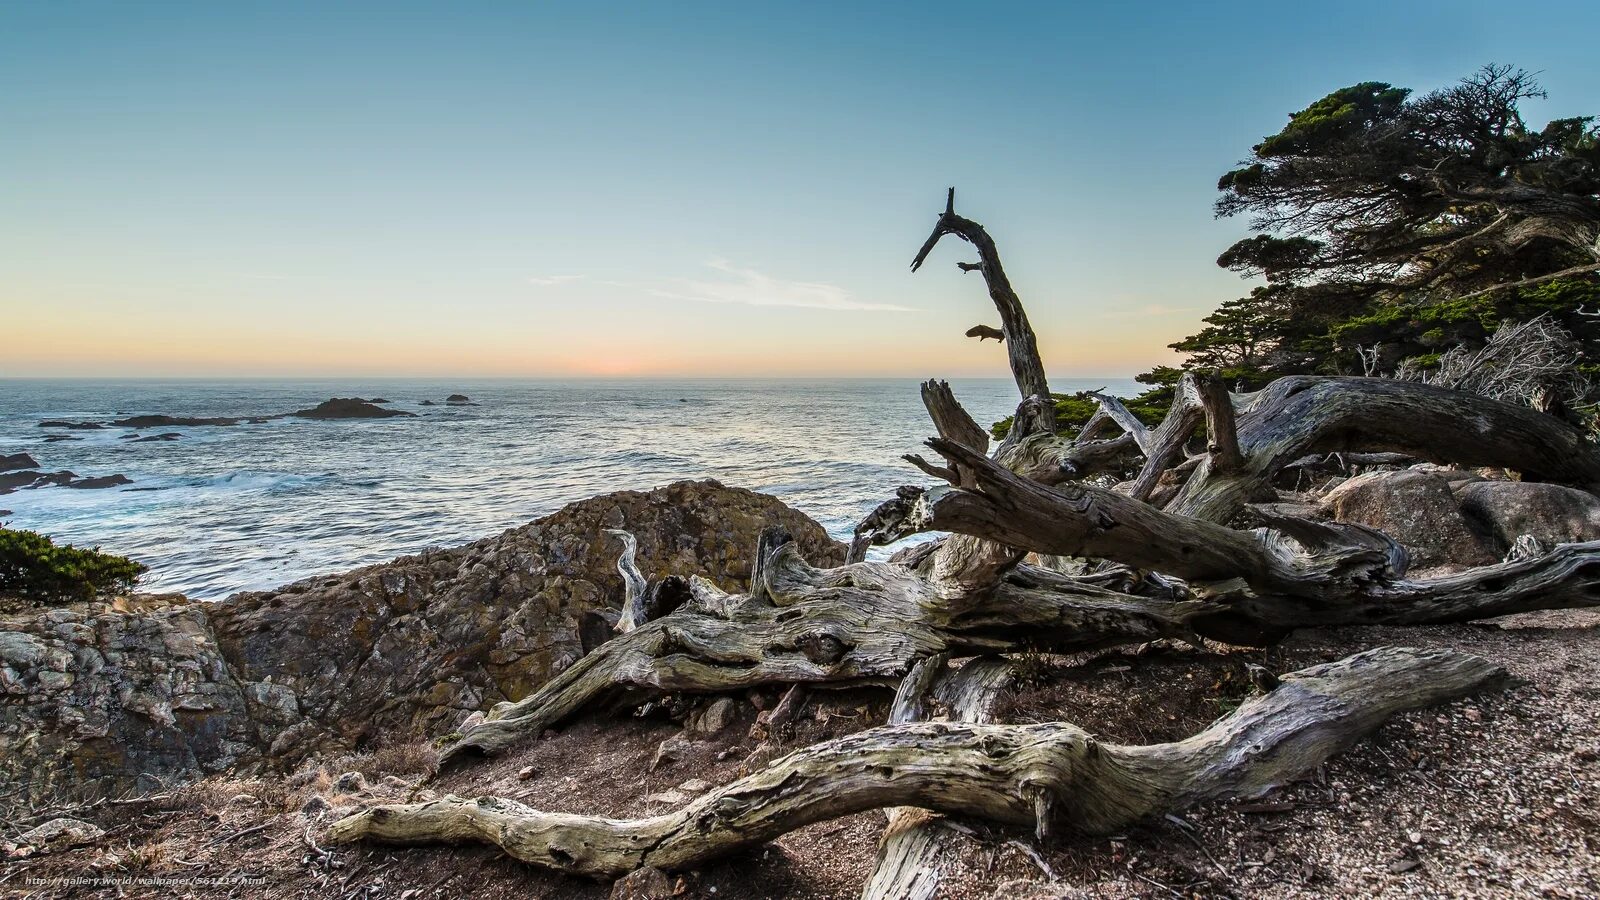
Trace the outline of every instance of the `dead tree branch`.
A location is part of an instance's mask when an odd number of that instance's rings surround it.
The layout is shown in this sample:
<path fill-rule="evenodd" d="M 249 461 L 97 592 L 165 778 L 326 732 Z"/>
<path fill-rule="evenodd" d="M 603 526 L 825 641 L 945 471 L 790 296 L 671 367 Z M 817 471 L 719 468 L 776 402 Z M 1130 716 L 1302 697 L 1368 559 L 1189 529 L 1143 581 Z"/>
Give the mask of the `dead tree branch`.
<path fill-rule="evenodd" d="M 993 725 L 941 722 L 883 726 L 805 748 L 666 814 L 630 821 L 540 811 L 505 799 L 447 797 L 425 803 L 374 806 L 334 823 L 328 835 L 338 844 L 363 839 L 401 844 L 484 842 L 532 864 L 599 878 L 614 878 L 644 866 L 680 871 L 816 822 L 874 808 L 912 806 L 1049 832 L 1060 825 L 1095 834 L 1113 833 L 1138 822 L 1212 798 L 1258 796 L 1315 767 L 1400 712 L 1431 706 L 1479 691 L 1502 676 L 1501 669 L 1477 657 L 1451 651 L 1383 648 L 1283 676 L 1277 689 L 1244 702 L 1237 710 L 1194 737 L 1174 743 L 1132 747 L 1103 743 L 1071 724 Z"/>

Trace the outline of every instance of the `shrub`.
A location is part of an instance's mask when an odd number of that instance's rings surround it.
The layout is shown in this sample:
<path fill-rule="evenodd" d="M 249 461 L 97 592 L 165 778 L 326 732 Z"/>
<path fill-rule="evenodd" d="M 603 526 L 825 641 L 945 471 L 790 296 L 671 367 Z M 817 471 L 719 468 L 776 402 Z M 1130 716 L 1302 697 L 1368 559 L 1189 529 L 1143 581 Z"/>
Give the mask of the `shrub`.
<path fill-rule="evenodd" d="M 91 599 L 129 590 L 147 569 L 145 565 L 124 557 L 64 545 L 58 546 L 49 538 L 35 532 L 0 527 L 0 596 L 14 597 L 41 603 L 61 603 Z"/>

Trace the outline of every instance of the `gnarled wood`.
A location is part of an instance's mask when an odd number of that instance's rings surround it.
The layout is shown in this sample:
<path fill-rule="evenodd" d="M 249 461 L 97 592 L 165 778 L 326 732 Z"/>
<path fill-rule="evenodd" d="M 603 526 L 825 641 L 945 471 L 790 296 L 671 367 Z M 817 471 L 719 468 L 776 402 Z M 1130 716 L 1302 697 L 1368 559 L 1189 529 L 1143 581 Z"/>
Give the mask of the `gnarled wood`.
<path fill-rule="evenodd" d="M 1204 418 L 1204 409 L 1195 375 L 1186 373 L 1180 380 L 1172 403 L 1163 421 L 1150 435 L 1144 450 L 1146 458 L 1144 465 L 1128 489 L 1128 494 L 1136 500 L 1144 501 L 1150 498 L 1163 475 L 1180 457 L 1185 446 Z"/>
<path fill-rule="evenodd" d="M 935 489 L 920 496 L 903 527 L 953 531 L 1044 554 L 1109 559 L 1135 567 L 1174 575 L 1205 586 L 1201 594 L 1225 606 L 1229 617 L 1273 627 L 1343 624 L 1422 624 L 1452 622 L 1532 610 L 1600 606 L 1600 542 L 1564 545 L 1539 558 L 1477 568 L 1450 577 L 1416 580 L 1404 579 L 1404 557 L 1393 540 L 1361 526 L 1308 522 L 1285 516 L 1273 521 L 1274 529 L 1252 533 L 1165 512 L 1110 491 L 1079 483 L 1052 488 L 1025 479 L 957 445 L 936 438 L 929 442 L 973 486 L 973 490 Z M 1195 623 L 1202 634 L 1209 634 L 1206 621 Z M 1229 640 L 1231 629 L 1216 635 Z"/>
<path fill-rule="evenodd" d="M 1554 417 L 1532 409 L 1432 385 L 1375 378 L 1292 376 L 1275 380 L 1263 390 L 1238 400 L 1237 430 L 1242 463 L 1234 472 L 1219 472 L 1207 461 L 1201 464 L 1166 508 L 1171 512 L 1222 523 L 1232 518 L 1260 486 L 1269 483 L 1281 468 L 1310 454 L 1336 452 L 1392 452 L 1440 463 L 1507 468 L 1521 473 L 1526 480 L 1554 481 L 1584 487 L 1600 485 L 1600 450 L 1584 433 Z"/>
<path fill-rule="evenodd" d="M 1006 276 L 994 241 L 980 224 L 956 214 L 954 210 L 954 187 L 947 192 L 947 204 L 928 239 L 920 249 L 911 266 L 913 272 L 918 270 L 941 238 L 948 234 L 956 235 L 977 249 L 981 262 L 975 267 L 962 266 L 967 272 L 975 268 L 983 275 L 991 298 L 1001 318 L 1004 341 L 1014 378 L 1023 398 L 1035 396 L 1048 400 L 1050 396 L 1047 379 L 1035 336 L 1019 298 Z"/>
<path fill-rule="evenodd" d="M 636 565 L 637 540 L 630 532 L 618 529 L 605 529 L 606 533 L 618 538 L 623 543 L 623 550 L 618 561 L 617 568 L 624 581 L 625 598 L 621 614 L 613 627 L 620 633 L 628 633 L 646 622 L 645 601 L 649 583 Z"/>
<path fill-rule="evenodd" d="M 404 844 L 475 841 L 494 844 L 522 861 L 593 877 L 614 878 L 644 866 L 681 871 L 809 824 L 873 808 L 910 806 L 1036 828 L 1041 807 L 1060 825 L 1100 835 L 1212 798 L 1259 796 L 1325 761 L 1396 714 L 1440 703 L 1480 690 L 1504 673 L 1480 658 L 1452 651 L 1382 648 L 1284 676 L 1274 691 L 1245 701 L 1236 711 L 1189 739 L 1167 744 L 1128 746 L 1103 743 L 1071 724 L 1000 725 L 936 722 L 884 726 L 798 750 L 745 778 L 718 788 L 672 812 L 641 819 L 621 820 L 537 811 L 512 801 L 489 797 L 471 800 L 451 796 L 425 803 L 375 806 L 337 821 L 328 834 L 336 843 L 365 839 Z"/>
<path fill-rule="evenodd" d="M 895 684 L 917 661 L 943 651 L 967 655 L 1013 651 L 1035 646 L 1067 652 L 1194 634 L 1190 622 L 1223 609 L 1215 603 L 1129 595 L 1022 567 L 956 613 L 930 580 L 901 564 L 863 563 L 825 570 L 806 565 L 792 543 L 779 546 L 762 571 L 770 605 L 744 602 L 743 595 L 717 595 L 698 585 L 695 602 L 602 645 L 519 702 L 502 704 L 440 755 L 444 766 L 474 755 L 494 754 L 586 711 L 636 703 L 665 693 L 729 691 L 770 684 Z"/>
<path fill-rule="evenodd" d="M 1005 659 L 990 657 L 971 661 L 952 671 L 944 654 L 919 662 L 899 687 L 887 724 L 893 725 L 939 718 L 949 721 L 992 724 L 996 702 L 1015 677 L 1014 667 Z M 889 809 L 889 821 L 879 846 L 878 859 L 863 892 L 863 900 L 926 900 L 935 896 L 942 878 L 942 856 L 953 853 L 965 828 L 954 827 L 949 819 L 914 806 Z"/>
<path fill-rule="evenodd" d="M 1244 462 L 1237 435 L 1235 413 L 1232 397 L 1220 376 L 1213 374 L 1199 379 L 1197 386 L 1200 400 L 1204 409 L 1207 428 L 1211 472 L 1224 475 L 1237 471 Z"/>

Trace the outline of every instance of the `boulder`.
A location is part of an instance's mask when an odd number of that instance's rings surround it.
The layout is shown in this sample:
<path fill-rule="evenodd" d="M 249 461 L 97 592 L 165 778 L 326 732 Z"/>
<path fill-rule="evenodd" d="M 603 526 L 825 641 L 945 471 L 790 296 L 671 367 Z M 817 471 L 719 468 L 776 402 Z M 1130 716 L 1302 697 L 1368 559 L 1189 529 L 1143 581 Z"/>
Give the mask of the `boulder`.
<path fill-rule="evenodd" d="M 1411 469 L 1365 473 L 1345 481 L 1322 498 L 1322 510 L 1337 521 L 1362 524 L 1384 532 L 1401 543 L 1410 552 L 1413 568 L 1420 569 L 1444 566 L 1467 567 L 1496 563 L 1506 552 L 1488 537 L 1478 532 L 1461 511 L 1449 482 L 1438 473 Z"/>
<path fill-rule="evenodd" d="M 1585 491 L 1556 484 L 1481 480 L 1457 485 L 1462 512 L 1479 522 L 1501 542 L 1510 547 L 1526 535 L 1545 545 L 1600 540 L 1600 498 Z"/>
<path fill-rule="evenodd" d="M 446 403 L 467 403 L 471 402 L 468 396 L 461 394 L 451 394 L 446 399 Z"/>
<path fill-rule="evenodd" d="M 650 867 L 644 867 L 633 871 L 613 883 L 609 896 L 611 900 L 668 900 L 683 893 L 673 877 L 661 869 Z"/>
<path fill-rule="evenodd" d="M 686 726 L 689 731 L 709 735 L 718 733 L 730 726 L 737 720 L 739 710 L 734 700 L 726 696 L 717 698 L 699 710 L 690 719 Z"/>
<path fill-rule="evenodd" d="M 788 529 L 809 561 L 824 566 L 841 564 L 845 549 L 813 521 L 770 497 L 708 481 L 677 483 L 647 492 L 624 491 L 580 501 L 536 521 L 460 548 L 427 552 L 339 575 L 307 579 L 274 591 L 242 593 L 217 603 L 192 603 L 180 598 L 138 598 L 27 611 L 0 617 L 0 793 L 18 786 L 30 797 L 91 782 L 100 794 L 129 788 L 142 773 L 181 780 L 229 768 L 289 767 L 309 754 L 446 734 L 471 713 L 522 698 L 582 657 L 578 623 L 587 611 L 620 607 L 625 589 L 616 568 L 619 546 L 603 529 L 624 527 L 638 538 L 637 564 L 649 575 L 701 575 L 729 592 L 746 589 L 759 533 L 770 524 Z"/>
<path fill-rule="evenodd" d="M 38 469 L 40 465 L 32 456 L 26 453 L 17 453 L 19 454 L 0 455 L 0 472 L 7 472 L 22 469 Z"/>

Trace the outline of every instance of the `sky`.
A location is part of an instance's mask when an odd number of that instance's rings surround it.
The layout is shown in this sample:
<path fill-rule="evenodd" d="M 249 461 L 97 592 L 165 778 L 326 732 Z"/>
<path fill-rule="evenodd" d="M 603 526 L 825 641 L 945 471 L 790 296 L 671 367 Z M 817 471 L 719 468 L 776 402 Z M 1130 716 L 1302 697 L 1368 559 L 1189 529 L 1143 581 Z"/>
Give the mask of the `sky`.
<path fill-rule="evenodd" d="M 1213 261 L 1247 226 L 1212 216 L 1216 179 L 1294 111 L 1340 86 L 1373 79 L 1422 90 L 1443 86 L 1493 60 L 1538 71 L 1551 99 L 1526 107 L 1530 120 L 1600 112 L 1600 4 L 1591 2 L 1181 3 L 491 3 L 103 2 L 0 1 L 0 377 L 436 375 L 525 376 L 1004 376 L 1004 351 L 961 336 L 973 324 L 999 324 L 979 277 L 955 267 L 974 256 L 951 238 L 916 275 L 908 267 L 954 184 L 958 211 L 986 225 L 1028 310 L 1052 375 L 1123 377 L 1178 358 L 1165 345 L 1195 331 L 1208 311 L 1250 288 Z"/>

